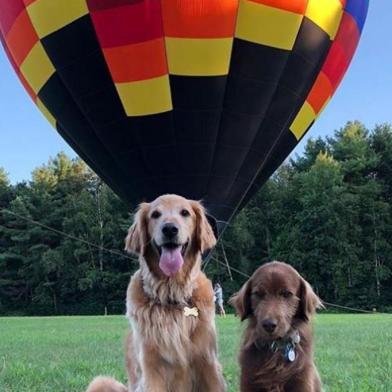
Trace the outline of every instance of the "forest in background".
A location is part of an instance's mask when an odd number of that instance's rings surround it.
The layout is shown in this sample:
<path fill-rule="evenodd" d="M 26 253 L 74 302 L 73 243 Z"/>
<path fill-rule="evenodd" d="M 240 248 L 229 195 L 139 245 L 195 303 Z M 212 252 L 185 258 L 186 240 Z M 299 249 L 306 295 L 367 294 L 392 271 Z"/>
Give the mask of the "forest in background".
<path fill-rule="evenodd" d="M 287 160 L 233 221 L 224 234 L 205 270 L 211 280 L 221 282 L 226 299 L 242 285 L 246 278 L 233 270 L 235 269 L 249 275 L 264 262 L 272 260 L 287 261 L 297 268 L 313 286 L 323 300 L 343 305 L 392 312 L 392 126 L 388 124 L 380 125 L 369 131 L 360 122 L 350 122 L 329 137 L 308 140 L 302 155 Z M 0 315 L 111 314 L 124 313 L 125 292 L 130 276 L 138 267 L 137 261 L 123 253 L 124 236 L 132 220 L 133 206 L 126 205 L 79 159 L 71 159 L 62 152 L 46 164 L 33 171 L 31 181 L 11 185 L 6 172 L 0 168 Z M 227 260 L 233 269 L 231 277 L 225 264 Z"/>

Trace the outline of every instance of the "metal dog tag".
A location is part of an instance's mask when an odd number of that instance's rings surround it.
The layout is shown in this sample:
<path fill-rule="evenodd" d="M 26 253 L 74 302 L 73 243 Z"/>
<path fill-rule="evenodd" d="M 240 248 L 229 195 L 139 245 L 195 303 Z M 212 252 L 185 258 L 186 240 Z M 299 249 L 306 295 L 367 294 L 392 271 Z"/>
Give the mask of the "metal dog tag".
<path fill-rule="evenodd" d="M 288 361 L 293 362 L 296 358 L 296 354 L 294 349 L 292 348 L 290 348 L 287 353 L 287 357 Z"/>
<path fill-rule="evenodd" d="M 194 317 L 198 317 L 199 313 L 199 312 L 197 307 L 188 308 L 190 307 L 185 307 L 184 309 L 184 313 L 185 317 L 193 316 Z"/>

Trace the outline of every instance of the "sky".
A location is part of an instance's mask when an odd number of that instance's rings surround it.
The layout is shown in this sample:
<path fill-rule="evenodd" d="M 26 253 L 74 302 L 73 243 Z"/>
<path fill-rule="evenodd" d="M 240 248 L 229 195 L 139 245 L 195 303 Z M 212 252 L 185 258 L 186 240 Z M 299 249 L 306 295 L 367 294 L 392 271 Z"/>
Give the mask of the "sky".
<path fill-rule="evenodd" d="M 293 153 L 301 153 L 304 144 L 309 137 L 332 135 L 334 130 L 341 128 L 349 120 L 359 120 L 371 129 L 376 124 L 392 122 L 392 0 L 370 0 L 370 5 L 368 17 L 359 46 L 350 68 L 336 94 L 319 119 Z M 32 102 L 20 83 L 7 59 L 3 49 L 0 44 L 0 166 L 6 170 L 12 183 L 30 179 L 32 170 L 63 150 L 70 156 L 76 155 L 49 124 Z"/>

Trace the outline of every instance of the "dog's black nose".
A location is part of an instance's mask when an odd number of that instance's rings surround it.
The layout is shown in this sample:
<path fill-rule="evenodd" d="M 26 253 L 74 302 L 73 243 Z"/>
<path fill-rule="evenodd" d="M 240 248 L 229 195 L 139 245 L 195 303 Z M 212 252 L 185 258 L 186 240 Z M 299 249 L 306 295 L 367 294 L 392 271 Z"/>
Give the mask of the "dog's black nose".
<path fill-rule="evenodd" d="M 262 322 L 263 329 L 264 328 L 267 332 L 272 333 L 274 331 L 277 325 L 276 321 L 271 319 L 267 319 Z"/>
<path fill-rule="evenodd" d="M 162 232 L 167 239 L 172 239 L 177 235 L 179 230 L 177 226 L 175 224 L 171 223 L 166 223 L 162 228 Z"/>

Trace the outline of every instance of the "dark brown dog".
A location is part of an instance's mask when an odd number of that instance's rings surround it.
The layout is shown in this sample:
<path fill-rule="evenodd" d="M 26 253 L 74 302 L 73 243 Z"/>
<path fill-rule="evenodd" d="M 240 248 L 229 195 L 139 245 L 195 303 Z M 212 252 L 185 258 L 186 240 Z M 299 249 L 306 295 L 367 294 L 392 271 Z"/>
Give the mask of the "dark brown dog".
<path fill-rule="evenodd" d="M 241 392 L 318 392 L 322 391 L 320 379 L 313 360 L 312 335 L 310 320 L 317 308 L 322 306 L 320 300 L 309 285 L 293 267 L 281 262 L 273 262 L 260 266 L 231 301 L 242 321 L 249 318 L 248 325 L 246 329 L 240 355 L 241 375 Z"/>

